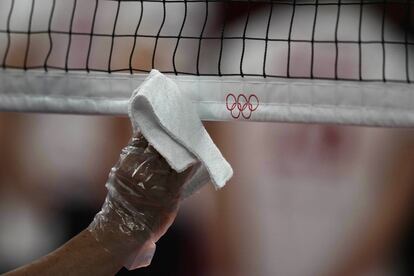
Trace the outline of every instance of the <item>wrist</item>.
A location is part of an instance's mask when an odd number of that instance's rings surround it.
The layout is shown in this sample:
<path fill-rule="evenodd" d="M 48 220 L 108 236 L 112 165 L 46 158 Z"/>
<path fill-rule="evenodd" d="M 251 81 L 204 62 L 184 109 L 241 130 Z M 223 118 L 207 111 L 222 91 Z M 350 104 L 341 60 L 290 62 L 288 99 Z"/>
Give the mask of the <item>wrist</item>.
<path fill-rule="evenodd" d="M 149 238 L 148 231 L 143 231 L 143 229 L 139 229 L 131 217 L 121 210 L 113 207 L 113 203 L 107 198 L 104 203 L 102 209 L 95 217 L 91 224 L 89 225 L 88 230 L 104 249 L 116 257 L 125 260 L 132 253 L 142 247 Z"/>

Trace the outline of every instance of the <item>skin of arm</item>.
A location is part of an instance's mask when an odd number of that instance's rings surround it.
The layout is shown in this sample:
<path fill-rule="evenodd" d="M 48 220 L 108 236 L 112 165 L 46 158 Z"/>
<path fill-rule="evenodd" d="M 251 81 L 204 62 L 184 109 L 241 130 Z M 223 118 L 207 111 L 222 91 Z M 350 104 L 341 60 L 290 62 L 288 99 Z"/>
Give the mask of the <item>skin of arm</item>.
<path fill-rule="evenodd" d="M 32 263 L 5 274 L 5 276 L 42 275 L 113 275 L 122 268 L 132 253 L 136 254 L 141 249 L 145 249 L 147 242 L 156 242 L 168 229 L 173 222 L 177 214 L 183 186 L 190 175 L 195 172 L 195 165 L 182 172 L 178 173 L 171 169 L 164 158 L 150 145 L 142 135 L 137 133 L 121 152 L 120 158 L 116 165 L 112 168 L 106 185 L 108 193 L 101 210 L 95 217 L 90 226 L 65 244 L 53 252 Z"/>
<path fill-rule="evenodd" d="M 122 268 L 123 261 L 124 261 L 122 257 L 116 257 L 106 250 L 102 246 L 92 235 L 88 230 L 84 230 L 65 244 L 53 252 L 34 262 L 5 274 L 5 276 L 42 275 L 46 276 L 55 275 L 113 275 Z M 114 242 L 110 236 L 103 242 L 110 243 Z"/>

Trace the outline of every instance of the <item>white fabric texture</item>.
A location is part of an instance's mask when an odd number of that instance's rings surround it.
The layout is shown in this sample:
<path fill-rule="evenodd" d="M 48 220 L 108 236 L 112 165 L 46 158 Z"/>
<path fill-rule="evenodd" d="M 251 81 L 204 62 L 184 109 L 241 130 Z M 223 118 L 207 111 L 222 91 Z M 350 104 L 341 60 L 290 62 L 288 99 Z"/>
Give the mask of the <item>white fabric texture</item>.
<path fill-rule="evenodd" d="M 205 170 L 208 174 L 215 188 L 222 188 L 231 177 L 233 173 L 232 169 L 213 142 L 202 124 L 200 119 L 192 103 L 186 97 L 182 95 L 177 85 L 171 80 L 156 70 L 152 70 L 148 77 L 139 88 L 135 90 L 131 98 L 129 106 L 129 115 L 135 132 L 139 130 L 153 147 L 163 156 L 171 167 L 178 172 L 182 172 L 190 166 L 200 161 L 202 165 L 199 170 Z M 193 180 L 189 187 L 198 186 L 200 181 L 206 180 L 203 173 Z"/>
<path fill-rule="evenodd" d="M 177 85 L 171 80 L 156 70 L 152 70 L 147 78 L 134 92 L 130 100 L 128 111 L 134 131 L 140 131 L 148 141 L 166 160 L 171 167 L 178 172 L 182 172 L 190 166 L 198 162 L 202 163 L 197 171 L 185 186 L 184 197 L 188 196 L 204 184 L 211 180 L 216 189 L 223 187 L 233 174 L 233 170 L 214 143 L 203 126 L 193 105 L 180 91 Z M 149 240 L 143 248 L 130 256 L 125 265 L 129 270 L 149 265 L 155 251 L 155 241 Z"/>
<path fill-rule="evenodd" d="M 243 94 L 247 97 L 252 94 L 257 96 L 260 105 L 251 114 L 250 121 L 264 121 L 343 124 L 390 127 L 414 127 L 414 85 L 409 83 L 341 81 L 327 80 L 309 80 L 278 78 L 248 77 L 219 77 L 168 75 L 176 84 L 180 90 L 193 104 L 201 120 L 221 120 L 226 121 L 247 120 L 241 116 L 235 120 L 227 107 L 226 97 L 231 93 L 237 96 Z M 0 71 L 0 111 L 69 113 L 80 114 L 108 114 L 126 115 L 131 92 L 145 80 L 147 74 L 119 74 L 47 71 L 26 71 L 8 69 Z"/>

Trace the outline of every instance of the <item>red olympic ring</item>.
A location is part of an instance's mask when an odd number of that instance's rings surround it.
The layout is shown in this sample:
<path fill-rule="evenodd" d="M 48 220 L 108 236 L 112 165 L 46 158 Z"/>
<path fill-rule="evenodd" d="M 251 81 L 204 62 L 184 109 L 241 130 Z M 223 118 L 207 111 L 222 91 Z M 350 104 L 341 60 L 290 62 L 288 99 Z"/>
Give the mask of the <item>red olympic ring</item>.
<path fill-rule="evenodd" d="M 253 94 L 252 94 L 247 97 L 243 94 L 240 94 L 236 97 L 234 94 L 230 93 L 226 96 L 226 108 L 230 111 L 231 115 L 234 119 L 239 119 L 240 115 L 245 119 L 250 119 L 252 112 L 256 110 L 257 109 L 259 105 L 259 101 L 257 96 Z"/>

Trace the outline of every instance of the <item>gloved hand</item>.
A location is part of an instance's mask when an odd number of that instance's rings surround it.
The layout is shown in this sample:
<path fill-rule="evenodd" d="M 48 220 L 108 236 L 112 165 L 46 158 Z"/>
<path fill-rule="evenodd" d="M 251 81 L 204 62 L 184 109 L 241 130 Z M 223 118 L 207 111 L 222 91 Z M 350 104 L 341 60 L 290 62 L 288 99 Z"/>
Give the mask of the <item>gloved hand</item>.
<path fill-rule="evenodd" d="M 139 132 L 134 135 L 129 143 L 122 151 L 118 163 L 112 168 L 106 185 L 108 193 L 101 211 L 95 217 L 88 229 L 105 249 L 121 260 L 126 260 L 136 250 L 154 243 L 166 232 L 176 216 L 183 187 L 187 180 L 196 170 L 194 165 L 182 173 L 178 173 L 171 168 L 165 160 L 146 140 Z M 149 264 L 144 262 L 141 266 Z M 149 262 L 152 256 L 148 256 Z"/>

